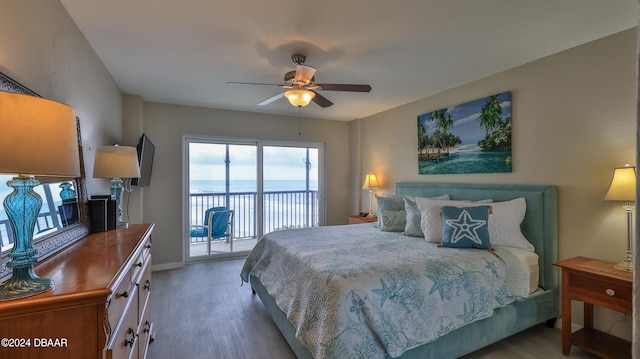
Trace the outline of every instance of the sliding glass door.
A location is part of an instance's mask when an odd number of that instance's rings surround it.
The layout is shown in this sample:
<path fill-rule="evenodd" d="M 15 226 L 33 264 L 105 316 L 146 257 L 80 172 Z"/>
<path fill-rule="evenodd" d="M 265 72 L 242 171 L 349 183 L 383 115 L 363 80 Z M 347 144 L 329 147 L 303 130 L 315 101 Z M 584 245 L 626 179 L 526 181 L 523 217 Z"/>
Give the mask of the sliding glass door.
<path fill-rule="evenodd" d="M 317 226 L 324 222 L 324 209 L 320 194 L 322 190 L 324 147 L 319 144 L 250 141 L 195 137 L 184 139 L 185 159 L 185 227 L 185 252 L 187 261 L 243 255 L 249 252 L 264 233 L 283 229 Z M 215 219 L 210 225 L 208 214 L 212 211 L 229 215 L 228 232 L 220 234 L 222 227 L 212 228 L 218 225 Z M 209 236 L 209 231 L 216 235 Z"/>
<path fill-rule="evenodd" d="M 264 196 L 263 227 L 265 233 L 280 229 L 313 227 L 319 225 L 318 212 L 318 148 L 312 148 L 277 146 L 263 146 L 263 184 Z"/>

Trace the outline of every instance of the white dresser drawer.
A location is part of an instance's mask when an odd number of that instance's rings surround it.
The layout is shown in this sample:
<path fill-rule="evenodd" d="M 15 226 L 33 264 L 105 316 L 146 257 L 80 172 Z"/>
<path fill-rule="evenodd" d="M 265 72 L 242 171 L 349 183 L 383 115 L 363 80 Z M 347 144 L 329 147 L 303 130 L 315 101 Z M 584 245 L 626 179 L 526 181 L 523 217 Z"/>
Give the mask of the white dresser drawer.
<path fill-rule="evenodd" d="M 132 283 L 136 282 L 139 276 L 141 271 L 144 267 L 150 260 L 150 256 L 151 252 L 150 253 L 151 245 L 150 238 L 147 238 L 142 245 L 142 250 L 133 262 L 129 272 L 130 276 L 129 278 Z"/>
<path fill-rule="evenodd" d="M 110 331 L 106 331 L 109 332 L 114 330 L 121 318 L 127 304 L 132 298 L 133 293 L 136 286 L 125 278 L 118 285 L 111 295 L 108 301 L 107 308 L 108 324 Z M 136 301 L 136 311 L 137 309 L 137 299 Z"/>
<path fill-rule="evenodd" d="M 106 357 L 112 359 L 123 359 L 138 358 L 137 349 L 134 352 L 134 348 L 137 348 L 138 335 L 137 337 L 138 319 L 138 291 L 135 285 L 128 301 L 119 323 L 113 332 L 108 342 L 106 350 Z M 133 352 L 135 355 L 131 356 Z"/>

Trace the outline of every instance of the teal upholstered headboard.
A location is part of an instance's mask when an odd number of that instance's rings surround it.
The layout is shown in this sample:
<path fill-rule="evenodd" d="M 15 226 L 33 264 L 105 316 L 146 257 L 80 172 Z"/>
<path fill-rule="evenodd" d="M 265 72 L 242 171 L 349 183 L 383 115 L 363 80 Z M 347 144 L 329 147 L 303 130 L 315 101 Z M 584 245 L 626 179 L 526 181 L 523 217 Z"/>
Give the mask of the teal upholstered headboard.
<path fill-rule="evenodd" d="M 483 184 L 437 183 L 409 182 L 398 182 L 396 186 L 396 194 L 400 195 L 428 197 L 444 194 L 449 194 L 452 200 L 471 200 L 492 199 L 497 202 L 510 200 L 521 197 L 525 198 L 527 209 L 521 228 L 524 235 L 534 246 L 539 257 L 540 271 L 540 286 L 545 289 L 558 289 L 558 270 L 551 264 L 558 260 L 558 236 L 557 187 L 548 185 Z"/>

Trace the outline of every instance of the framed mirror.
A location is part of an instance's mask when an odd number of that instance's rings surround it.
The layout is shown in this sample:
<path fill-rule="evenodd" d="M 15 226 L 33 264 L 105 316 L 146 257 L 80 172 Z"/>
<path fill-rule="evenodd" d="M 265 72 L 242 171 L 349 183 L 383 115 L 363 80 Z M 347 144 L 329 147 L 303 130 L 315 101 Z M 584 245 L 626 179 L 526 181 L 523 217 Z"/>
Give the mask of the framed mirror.
<path fill-rule="evenodd" d="M 41 184 L 35 188 L 43 200 L 43 205 L 39 214 L 34 233 L 33 244 L 37 251 L 38 261 L 42 260 L 89 234 L 89 214 L 87 200 L 86 184 L 79 119 L 76 117 L 80 170 L 81 176 L 77 178 L 57 178 L 37 177 Z M 7 279 L 12 273 L 11 269 L 7 268 L 7 264 L 10 260 L 8 254 L 13 246 L 13 235 L 9 222 L 2 206 L 0 210 L 0 281 Z M 5 91 L 41 97 L 40 96 L 4 74 L 0 72 L 0 91 Z M 13 190 L 5 184 L 14 175 L 0 175 L 0 201 Z"/>

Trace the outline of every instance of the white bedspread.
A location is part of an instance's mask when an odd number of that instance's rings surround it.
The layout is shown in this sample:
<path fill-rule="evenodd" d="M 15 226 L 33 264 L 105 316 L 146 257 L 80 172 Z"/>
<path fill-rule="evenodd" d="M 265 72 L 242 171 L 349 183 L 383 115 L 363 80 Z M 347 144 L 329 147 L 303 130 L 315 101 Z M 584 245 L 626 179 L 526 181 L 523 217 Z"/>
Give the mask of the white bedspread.
<path fill-rule="evenodd" d="M 396 357 L 410 349 L 435 340 L 439 337 L 466 324 L 492 315 L 493 310 L 529 293 L 528 273 L 524 272 L 518 259 L 508 251 L 500 248 L 493 252 L 485 250 L 440 248 L 419 238 L 378 230 L 371 224 L 362 224 L 279 231 L 265 235 L 258 243 L 245 262 L 241 277 L 246 282 L 251 274 L 259 279 L 296 330 L 296 337 L 317 358 L 381 358 Z"/>

